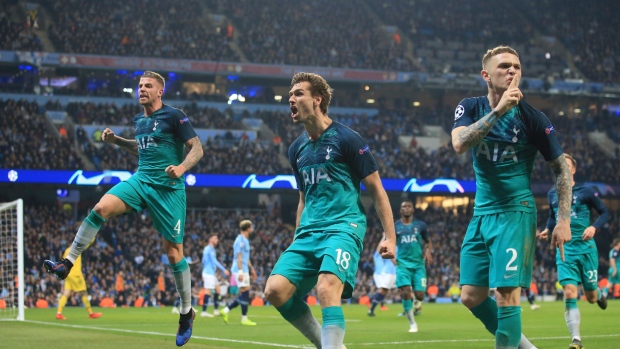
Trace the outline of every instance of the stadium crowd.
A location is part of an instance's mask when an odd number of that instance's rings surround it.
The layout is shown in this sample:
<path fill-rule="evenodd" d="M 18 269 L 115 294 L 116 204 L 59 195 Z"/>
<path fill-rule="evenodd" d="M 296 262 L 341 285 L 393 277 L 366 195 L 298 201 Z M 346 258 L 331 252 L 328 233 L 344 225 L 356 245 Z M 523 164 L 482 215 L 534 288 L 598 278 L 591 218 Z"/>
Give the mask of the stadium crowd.
<path fill-rule="evenodd" d="M 0 100 L 0 109 L 2 117 L 0 117 L 0 164 L 2 168 L 27 169 L 82 169 L 84 165 L 80 157 L 75 151 L 67 132 L 59 133 L 50 132 L 47 116 L 41 115 L 37 104 L 23 101 L 7 100 Z"/>
<path fill-rule="evenodd" d="M 614 29 L 619 13 L 616 8 L 610 8 L 603 2 L 586 3 L 574 0 L 564 1 L 555 0 L 545 1 L 528 0 L 518 3 L 518 8 L 523 11 L 540 32 L 543 35 L 551 40 L 558 40 L 563 42 L 573 55 L 574 64 L 589 80 L 607 83 L 616 83 L 620 78 L 620 59 L 616 53 L 620 50 L 620 43 L 613 38 Z"/>
<path fill-rule="evenodd" d="M 443 0 L 441 6 L 427 1 L 365 1 L 361 3 L 336 3 L 325 0 L 311 2 L 301 7 L 284 7 L 276 0 L 258 3 L 248 0 L 233 2 L 210 0 L 204 3 L 196 0 L 173 3 L 159 0 L 147 7 L 138 0 L 115 0 L 105 4 L 75 1 L 43 0 L 38 2 L 47 11 L 46 23 L 39 29 L 46 31 L 57 52 L 195 59 L 201 60 L 263 63 L 406 71 L 425 71 L 432 74 L 476 74 L 480 71 L 479 53 L 498 43 L 509 44 L 521 52 L 521 61 L 528 66 L 528 76 L 550 81 L 560 78 L 585 78 L 591 81 L 617 83 L 620 78 L 620 61 L 616 54 L 620 47 L 612 32 L 618 12 L 602 3 L 589 4 L 571 0 L 569 6 L 559 0 L 541 1 L 527 0 L 518 4 L 521 15 L 513 16 L 500 10 L 504 3 L 488 0 L 464 4 L 455 0 Z M 0 14 L 0 49 L 42 51 L 43 47 L 24 11 L 12 1 L 3 1 L 3 7 L 10 9 Z M 298 28 L 299 21 L 316 24 Z M 509 21 L 521 30 L 506 25 Z M 288 39 L 294 31 L 296 40 Z"/>
<path fill-rule="evenodd" d="M 0 5 L 3 9 L 0 13 L 0 50 L 32 51 L 42 51 L 43 47 L 40 40 L 34 31 L 30 22 L 25 19 L 25 12 L 23 18 L 19 7 L 15 1 L 1 0 Z"/>
<path fill-rule="evenodd" d="M 228 44 L 231 39 L 221 27 L 203 14 L 203 5 L 199 0 L 192 0 L 172 3 L 162 0 L 146 3 L 134 0 L 114 0 L 106 3 L 74 1 L 44 0 L 40 2 L 49 12 L 53 19 L 48 33 L 58 52 L 146 57 L 179 58 L 218 61 L 239 61 L 239 57 Z"/>
<path fill-rule="evenodd" d="M 108 125 L 127 125 L 124 137 L 132 138 L 131 117 L 140 111 L 139 107 L 131 105 L 119 107 L 113 104 L 97 105 L 93 103 L 71 103 L 65 108 L 51 101 L 42 107 L 30 102 L 7 100 L 0 103 L 5 115 L 0 122 L 0 162 L 4 168 L 77 169 L 84 165 L 80 152 L 98 169 L 136 169 L 138 158 L 113 145 L 103 144 L 97 134 L 88 134 L 78 125 L 73 133 L 70 128 L 61 127 L 58 133 L 51 132 L 45 118 L 41 113 L 45 110 L 66 110 L 75 122 L 80 125 L 100 125 L 99 132 Z M 261 174 L 269 175 L 287 173 L 291 171 L 286 162 L 286 149 L 304 130 L 291 122 L 288 113 L 267 111 L 247 112 L 235 115 L 231 108 L 224 111 L 209 107 L 201 108 L 192 103 L 183 107 L 195 128 L 222 129 L 221 133 L 212 138 L 202 140 L 205 154 L 192 173 Z M 415 144 L 415 137 L 425 135 L 423 122 L 432 122 L 436 117 L 428 118 L 426 112 L 401 112 L 394 110 L 382 110 L 375 116 L 348 114 L 332 114 L 334 119 L 363 133 L 378 161 L 383 178 L 453 178 L 472 181 L 474 177 L 471 161 L 455 155 L 449 143 L 434 150 L 428 150 Z M 617 141 L 620 127 L 618 119 L 604 111 L 598 113 L 586 109 L 584 117 L 552 115 L 552 119 L 565 151 L 573 155 L 578 162 L 579 170 L 576 176 L 579 181 L 620 183 L 620 148 L 616 148 L 611 155 L 604 152 L 587 136 L 590 131 L 606 132 L 611 139 Z M 257 138 L 253 141 L 243 135 L 233 136 L 230 129 L 244 130 L 242 118 L 260 118 L 276 135 L 279 140 Z M 533 182 L 553 183 L 554 176 L 540 156 L 534 166 Z M 414 142 L 402 145 L 397 139 L 402 135 L 413 136 Z M 39 147 L 24 147 L 40 138 Z M 448 134 L 450 126 L 443 122 Z"/>
<path fill-rule="evenodd" d="M 234 2 L 215 0 L 209 0 L 208 4 L 214 13 L 223 13 L 231 19 L 240 31 L 239 46 L 249 60 L 254 63 L 282 64 L 406 71 L 414 70 L 413 62 L 406 55 L 400 40 L 393 39 L 391 35 L 381 29 L 381 23 L 375 19 L 365 7 L 353 2 L 335 2 L 323 0 L 309 2 L 300 7 L 292 6 L 281 6 L 281 1 L 273 0 L 260 2 L 245 0 Z M 295 40 L 290 40 L 290 34 L 294 32 Z M 299 22 L 308 23 L 300 28 Z"/>
<path fill-rule="evenodd" d="M 172 305 L 177 297 L 172 276 L 159 234 L 154 230 L 148 212 L 143 212 L 115 217 L 104 224 L 95 242 L 83 256 L 83 268 L 93 305 L 99 305 L 103 298 L 109 298 L 118 306 L 133 306 L 138 299 L 150 306 Z M 192 271 L 193 292 L 195 296 L 200 293 L 202 282 L 200 260 L 209 235 L 216 232 L 219 236 L 218 258 L 229 269 L 232 263 L 232 244 L 238 233 L 238 224 L 243 218 L 254 221 L 255 231 L 250 237 L 252 249 L 251 259 L 259 277 L 252 284 L 252 296 L 264 299 L 263 292 L 266 280 L 279 256 L 292 242 L 294 227 L 281 221 L 281 207 L 277 204 L 268 209 L 240 209 L 190 208 L 187 217 L 184 252 Z M 56 306 L 61 288 L 60 281 L 43 271 L 41 261 L 48 258 L 59 259 L 70 243 L 80 222 L 74 218 L 72 207 L 57 205 L 27 206 L 25 212 L 25 261 L 27 306 L 33 306 L 38 299 L 44 299 L 51 306 Z M 472 205 L 467 205 L 457 209 L 447 209 L 432 206 L 416 210 L 415 217 L 428 223 L 430 235 L 434 247 L 433 262 L 427 265 L 428 286 L 437 286 L 439 297 L 448 296 L 449 288 L 459 282 L 459 261 L 460 249 L 465 230 L 472 213 Z M 364 244 L 364 250 L 358 266 L 357 283 L 352 300 L 355 304 L 363 296 L 377 291 L 373 281 L 373 266 L 372 255 L 382 235 L 381 225 L 376 214 L 369 211 L 367 232 Z M 548 242 L 538 241 L 533 277 L 540 295 L 554 295 L 556 278 L 555 251 L 550 249 Z M 606 259 L 613 233 L 620 229 L 620 212 L 613 212 L 611 220 L 595 237 L 601 256 L 599 274 L 604 277 L 608 267 Z M 547 216 L 547 211 L 539 210 L 539 228 L 543 229 Z M 74 296 L 68 304 L 79 304 L 79 297 Z M 398 294 L 393 292 L 388 299 L 398 301 Z M 228 279 L 220 277 L 222 282 L 228 285 Z"/>

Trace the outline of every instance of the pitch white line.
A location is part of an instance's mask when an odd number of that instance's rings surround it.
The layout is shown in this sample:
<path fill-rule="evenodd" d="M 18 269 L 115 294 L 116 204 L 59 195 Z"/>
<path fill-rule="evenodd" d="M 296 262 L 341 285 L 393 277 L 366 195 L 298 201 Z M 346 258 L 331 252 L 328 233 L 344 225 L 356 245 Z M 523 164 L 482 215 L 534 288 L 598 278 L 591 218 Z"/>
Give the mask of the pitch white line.
<path fill-rule="evenodd" d="M 174 337 L 175 334 L 146 331 L 128 330 L 126 329 L 110 328 L 91 326 L 61 324 L 39 321 L 25 320 L 25 322 L 47 325 L 64 327 L 82 329 L 88 329 L 113 332 L 117 332 L 161 336 Z M 238 343 L 260 345 L 275 347 L 304 349 L 313 348 L 313 346 L 305 345 L 282 344 L 245 340 L 237 340 L 226 338 L 206 337 L 193 335 L 191 339 L 197 339 L 211 341 L 217 341 L 234 343 Z"/>
<path fill-rule="evenodd" d="M 447 343 L 470 342 L 486 342 L 495 341 L 495 338 L 487 338 L 483 339 L 465 339 L 443 340 L 424 340 L 402 341 L 384 342 L 362 343 L 344 343 L 348 345 L 353 345 L 353 344 L 361 346 L 382 345 L 405 344 L 414 344 L 437 343 Z M 557 336 L 553 337 L 541 337 L 527 338 L 532 341 L 539 340 L 549 340 L 566 339 L 570 336 Z M 605 335 L 594 335 L 580 336 L 583 338 L 595 338 L 616 337 L 620 337 L 620 334 L 609 334 Z"/>
<path fill-rule="evenodd" d="M 25 322 L 54 326 L 73 328 L 99 330 L 103 331 L 129 333 L 172 337 L 175 334 L 147 331 L 143 331 L 93 326 L 75 325 L 54 323 L 39 321 L 25 320 Z M 426 340 L 398 341 L 387 342 L 357 343 L 344 343 L 353 346 L 371 346 L 382 345 L 405 344 L 445 343 L 472 342 L 490 342 L 495 340 L 489 337 L 482 339 Z M 194 335 L 191 339 L 237 343 L 260 345 L 285 348 L 294 348 L 303 349 L 314 348 L 314 346 L 307 344 L 284 344 L 244 340 L 238 340 L 226 338 L 207 337 Z M 595 338 L 620 337 L 620 334 L 605 334 L 603 335 L 590 335 L 582 336 L 582 338 Z M 568 336 L 555 336 L 553 337 L 539 337 L 527 338 L 531 340 L 549 340 L 566 339 Z"/>

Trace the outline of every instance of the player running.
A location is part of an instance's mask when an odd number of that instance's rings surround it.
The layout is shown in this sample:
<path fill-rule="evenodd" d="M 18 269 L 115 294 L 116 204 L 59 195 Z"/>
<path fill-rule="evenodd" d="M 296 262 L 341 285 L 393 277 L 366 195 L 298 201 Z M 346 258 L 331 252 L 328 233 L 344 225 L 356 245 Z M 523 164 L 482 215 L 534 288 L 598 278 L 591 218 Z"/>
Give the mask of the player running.
<path fill-rule="evenodd" d="M 598 252 L 593 238 L 597 229 L 601 228 L 609 219 L 609 212 L 594 189 L 575 183 L 574 176 L 576 172 L 577 164 L 574 158 L 568 154 L 564 154 L 571 173 L 572 183 L 571 229 L 572 237 L 564 246 L 564 260 L 560 259 L 560 254 L 557 250 L 556 257 L 558 279 L 564 291 L 565 307 L 565 320 L 573 340 L 568 349 L 583 349 L 580 333 L 580 325 L 581 315 L 577 306 L 578 290 L 578 285 L 581 284 L 584 290 L 586 298 L 589 303 L 597 303 L 600 308 L 604 310 L 607 308 L 607 300 L 598 287 Z M 558 195 L 555 187 L 548 192 L 549 214 L 546 229 L 539 234 L 540 239 L 547 239 L 549 231 L 556 225 L 556 218 L 558 210 Z M 598 219 L 590 225 L 590 213 L 593 208 L 599 215 Z"/>

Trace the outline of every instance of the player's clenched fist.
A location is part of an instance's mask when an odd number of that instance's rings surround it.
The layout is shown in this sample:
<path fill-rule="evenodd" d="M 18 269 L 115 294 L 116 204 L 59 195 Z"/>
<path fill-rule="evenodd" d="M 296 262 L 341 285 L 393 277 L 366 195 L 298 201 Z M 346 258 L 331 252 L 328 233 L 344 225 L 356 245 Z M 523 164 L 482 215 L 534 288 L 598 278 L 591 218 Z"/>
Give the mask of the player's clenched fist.
<path fill-rule="evenodd" d="M 109 128 L 105 128 L 101 135 L 101 140 L 104 142 L 114 144 L 115 142 L 115 136 L 114 131 L 113 131 Z"/>
<path fill-rule="evenodd" d="M 379 252 L 381 255 L 383 259 L 390 259 L 395 258 L 395 250 L 396 242 L 393 240 L 389 239 L 385 239 L 380 243 Z"/>
<path fill-rule="evenodd" d="M 166 174 L 171 178 L 178 178 L 182 176 L 186 170 L 186 168 L 182 165 L 177 166 L 171 165 L 165 169 Z"/>

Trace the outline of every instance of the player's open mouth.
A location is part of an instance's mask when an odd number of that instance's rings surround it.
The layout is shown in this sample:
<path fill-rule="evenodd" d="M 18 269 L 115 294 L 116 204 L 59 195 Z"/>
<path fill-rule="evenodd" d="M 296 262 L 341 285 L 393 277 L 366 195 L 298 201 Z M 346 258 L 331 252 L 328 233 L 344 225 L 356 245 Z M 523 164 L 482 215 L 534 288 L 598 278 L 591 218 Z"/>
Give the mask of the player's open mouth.
<path fill-rule="evenodd" d="M 296 106 L 290 106 L 291 113 L 291 117 L 293 118 L 297 117 L 298 113 L 298 110 Z"/>

